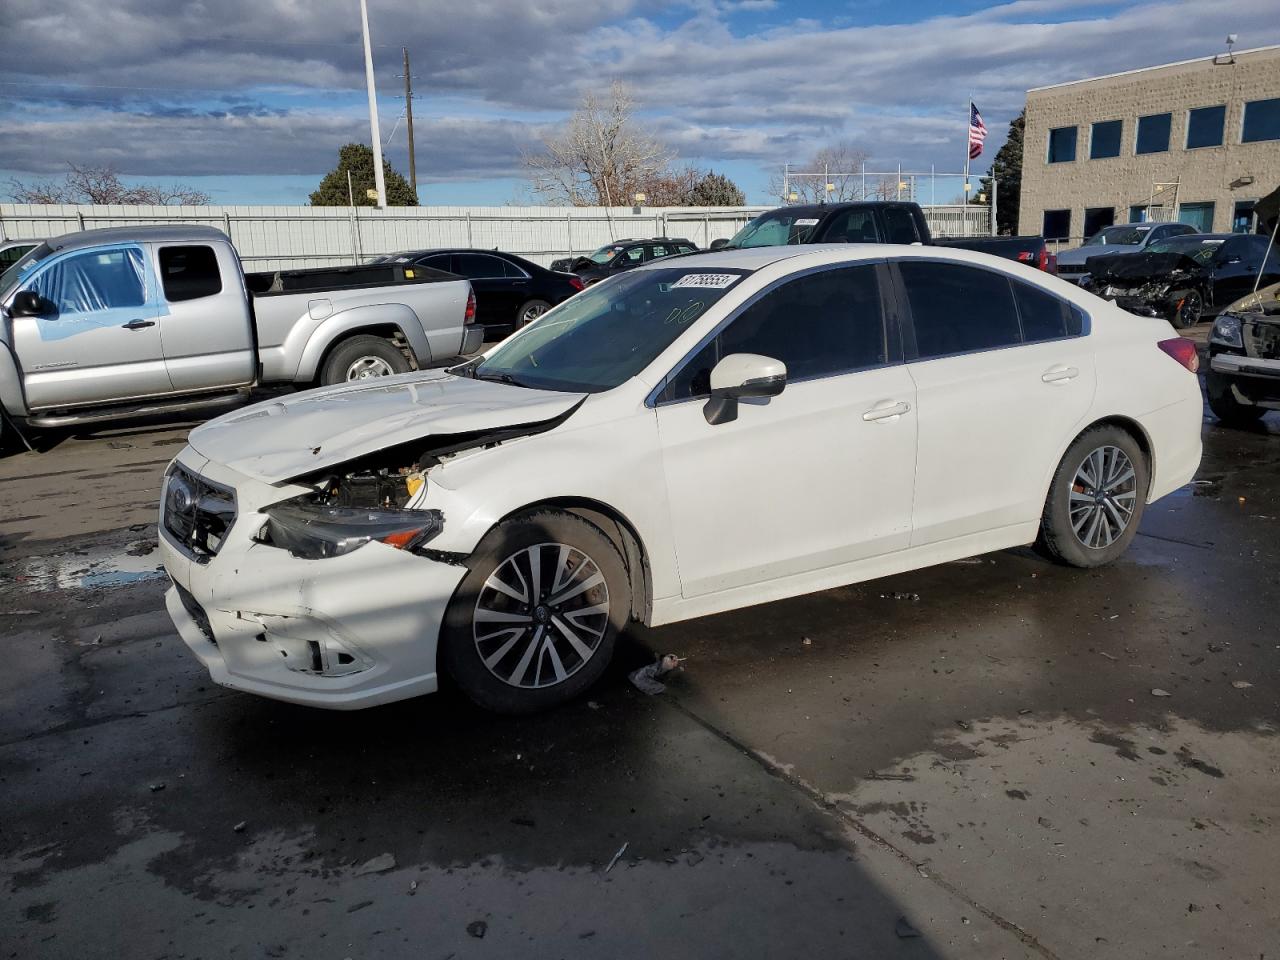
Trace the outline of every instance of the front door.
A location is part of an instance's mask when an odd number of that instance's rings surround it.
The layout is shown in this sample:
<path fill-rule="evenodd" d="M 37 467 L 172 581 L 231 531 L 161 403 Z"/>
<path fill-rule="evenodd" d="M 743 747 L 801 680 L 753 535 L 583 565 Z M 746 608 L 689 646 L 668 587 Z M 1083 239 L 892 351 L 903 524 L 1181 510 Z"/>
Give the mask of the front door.
<path fill-rule="evenodd" d="M 865 265 L 827 270 L 790 280 L 753 302 L 677 371 L 659 396 L 656 410 L 682 594 L 687 598 L 797 575 L 897 550 L 908 546 L 916 443 L 915 398 L 910 376 L 901 362 L 896 324 L 886 324 L 880 294 L 883 266 Z M 783 394 L 764 401 L 741 401 L 736 421 L 710 425 L 703 414 L 711 370 L 720 359 L 734 353 L 755 353 L 784 361 L 788 380 Z"/>
<path fill-rule="evenodd" d="M 72 251 L 46 260 L 22 286 L 51 302 L 53 311 L 46 316 L 13 318 L 14 344 L 22 369 L 29 407 L 39 409 L 106 402 L 166 394 L 172 389 L 163 357 L 159 319 L 161 311 L 153 272 L 141 247 L 132 244 Z"/>
<path fill-rule="evenodd" d="M 529 297 L 529 279 L 522 275 L 516 276 L 517 271 L 501 258 L 482 253 L 454 253 L 453 258 L 453 272 L 469 279 L 476 297 L 477 309 L 476 322 L 485 325 L 509 325 L 515 322 L 518 309 Z"/>
<path fill-rule="evenodd" d="M 1081 311 L 1041 287 L 994 270 L 953 262 L 902 260 L 898 264 L 914 336 L 914 359 L 908 365 L 917 389 L 919 436 L 912 547 L 1034 521 L 1042 514 L 1049 476 L 1066 445 L 1080 429 L 1093 401 L 1095 382 L 1093 350 Z"/>

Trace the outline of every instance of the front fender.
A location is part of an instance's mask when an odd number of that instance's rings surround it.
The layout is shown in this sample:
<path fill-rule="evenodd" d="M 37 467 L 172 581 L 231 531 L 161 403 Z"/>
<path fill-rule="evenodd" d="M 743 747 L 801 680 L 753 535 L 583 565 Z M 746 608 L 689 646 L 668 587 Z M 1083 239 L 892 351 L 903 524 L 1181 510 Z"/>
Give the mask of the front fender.
<path fill-rule="evenodd" d="M 11 416 L 24 417 L 29 413 L 26 401 L 21 369 L 15 354 L 7 342 L 0 340 L 0 408 Z"/>
<path fill-rule="evenodd" d="M 302 349 L 295 379 L 305 381 L 315 377 L 322 359 L 331 346 L 340 340 L 364 330 L 379 328 L 394 327 L 399 330 L 417 358 L 419 366 L 425 366 L 431 359 L 431 350 L 421 322 L 416 313 L 405 304 L 389 303 L 358 306 L 332 314 L 323 320 L 311 333 Z"/>

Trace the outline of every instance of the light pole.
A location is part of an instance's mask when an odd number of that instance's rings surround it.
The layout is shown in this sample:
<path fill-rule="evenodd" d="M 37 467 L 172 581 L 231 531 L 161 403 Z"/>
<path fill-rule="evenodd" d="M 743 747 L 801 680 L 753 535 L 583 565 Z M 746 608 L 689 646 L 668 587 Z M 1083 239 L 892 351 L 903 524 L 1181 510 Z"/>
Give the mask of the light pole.
<path fill-rule="evenodd" d="M 360 4 L 364 57 L 369 107 L 377 202 L 379 208 L 386 208 L 386 193 L 376 95 L 367 11 L 367 0 L 360 0 Z"/>

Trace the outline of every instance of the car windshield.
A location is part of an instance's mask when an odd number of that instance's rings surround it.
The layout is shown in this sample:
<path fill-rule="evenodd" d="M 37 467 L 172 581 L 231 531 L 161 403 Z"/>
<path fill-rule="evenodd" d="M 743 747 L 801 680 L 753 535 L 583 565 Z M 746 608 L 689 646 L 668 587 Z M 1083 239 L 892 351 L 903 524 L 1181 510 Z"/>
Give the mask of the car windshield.
<path fill-rule="evenodd" d="M 620 252 L 625 248 L 622 245 L 612 244 L 600 248 L 590 255 L 589 259 L 598 264 L 605 264 L 609 262 Z"/>
<path fill-rule="evenodd" d="M 1190 257 L 1200 264 L 1206 264 L 1210 262 L 1216 249 L 1223 243 L 1222 239 L 1174 238 L 1153 244 L 1147 248 L 1148 252 L 1155 253 L 1178 253 Z"/>
<path fill-rule="evenodd" d="M 746 224 L 726 245 L 731 248 L 745 248 L 800 244 L 805 243 L 821 219 L 812 215 L 812 211 L 782 209 L 763 214 Z"/>
<path fill-rule="evenodd" d="M 1085 245 L 1135 245 L 1140 244 L 1151 228 L 1147 226 L 1138 226 L 1123 225 L 1104 228 L 1087 241 Z"/>
<path fill-rule="evenodd" d="M 0 300 L 6 300 L 30 269 L 53 252 L 48 243 L 42 243 L 13 264 L 0 275 Z"/>
<path fill-rule="evenodd" d="M 493 353 L 466 372 L 478 379 L 491 379 L 537 389 L 595 393 L 615 388 L 641 371 L 749 272 L 722 268 L 669 268 L 634 270 L 587 289 L 552 310 L 498 347 Z"/>

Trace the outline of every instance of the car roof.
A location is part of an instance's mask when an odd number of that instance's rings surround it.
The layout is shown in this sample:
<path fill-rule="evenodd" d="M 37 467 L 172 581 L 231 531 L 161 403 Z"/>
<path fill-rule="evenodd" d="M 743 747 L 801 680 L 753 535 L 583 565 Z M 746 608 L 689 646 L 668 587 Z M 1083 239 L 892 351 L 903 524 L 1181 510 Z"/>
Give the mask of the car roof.
<path fill-rule="evenodd" d="M 1220 240 L 1230 239 L 1238 234 L 1226 233 L 1192 233 L 1179 235 L 1176 239 L 1181 240 L 1197 241 Z"/>
<path fill-rule="evenodd" d="M 226 234 L 216 228 L 200 225 L 140 225 L 128 227 L 117 227 L 86 230 L 51 238 L 46 240 L 52 250 L 57 251 L 127 242 L 206 242 L 215 241 L 230 242 Z"/>

